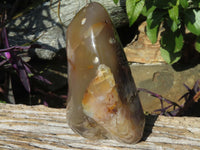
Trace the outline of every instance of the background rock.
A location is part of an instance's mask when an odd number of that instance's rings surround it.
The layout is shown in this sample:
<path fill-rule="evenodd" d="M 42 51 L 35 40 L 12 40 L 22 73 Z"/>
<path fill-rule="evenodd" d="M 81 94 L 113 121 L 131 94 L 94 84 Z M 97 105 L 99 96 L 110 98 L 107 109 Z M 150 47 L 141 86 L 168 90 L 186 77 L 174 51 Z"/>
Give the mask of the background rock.
<path fill-rule="evenodd" d="M 160 36 L 160 32 L 162 31 L 161 29 L 158 35 L 158 39 L 156 43 L 154 44 L 152 44 L 150 40 L 148 38 L 145 32 L 146 22 L 143 22 L 139 27 L 139 34 L 135 36 L 135 37 L 132 42 L 125 47 L 124 50 L 126 54 L 128 61 L 132 62 L 145 63 L 152 64 L 159 63 L 163 63 L 165 62 L 163 58 L 161 57 L 160 50 L 160 42 L 159 44 Z"/>
<path fill-rule="evenodd" d="M 55 55 L 50 51 L 56 52 L 66 47 L 66 40 L 65 34 L 68 26 L 74 16 L 82 7 L 86 5 L 86 0 L 66 0 L 60 1 L 60 8 L 59 5 L 59 0 L 52 0 L 45 3 L 32 10 L 28 13 L 19 17 L 8 24 L 7 27 L 9 35 L 9 41 L 11 46 L 16 45 L 21 45 L 26 43 L 30 43 L 36 41 L 45 48 L 40 50 L 35 50 L 34 53 L 40 58 L 49 60 L 54 58 Z M 95 0 L 103 5 L 107 9 L 110 14 L 113 21 L 116 27 L 122 26 L 123 24 L 127 24 L 128 22 L 127 16 L 124 9 L 125 1 L 121 0 L 119 4 L 117 5 L 114 4 L 113 0 Z"/>
<path fill-rule="evenodd" d="M 132 63 L 131 68 L 132 74 L 134 78 L 137 88 L 144 88 L 163 96 L 163 97 L 175 102 L 179 104 L 183 104 L 184 100 L 178 102 L 179 98 L 189 91 L 182 85 L 185 84 L 192 89 L 196 81 L 200 79 L 200 64 L 195 66 L 190 66 L 190 68 L 181 66 L 173 66 L 165 64 L 155 65 L 133 64 Z M 151 112 L 157 109 L 161 109 L 160 100 L 144 92 L 140 92 L 139 94 L 144 110 L 144 111 Z M 179 67 L 183 69 L 184 70 L 179 70 Z"/>

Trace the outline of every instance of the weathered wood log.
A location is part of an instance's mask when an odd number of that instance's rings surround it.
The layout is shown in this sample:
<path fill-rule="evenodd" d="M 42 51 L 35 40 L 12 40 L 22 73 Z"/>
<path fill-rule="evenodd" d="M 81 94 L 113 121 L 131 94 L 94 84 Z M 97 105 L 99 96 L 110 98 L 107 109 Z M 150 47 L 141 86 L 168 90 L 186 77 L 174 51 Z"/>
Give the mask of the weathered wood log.
<path fill-rule="evenodd" d="M 126 144 L 122 144 L 112 140 L 90 141 L 74 133 L 68 126 L 66 122 L 66 109 L 60 109 L 50 108 L 43 106 L 30 106 L 20 105 L 0 104 L 0 149 L 52 149 L 56 150 L 73 149 L 100 149 L 98 150 L 107 149 L 111 150 L 128 149 L 182 149 L 184 146 L 184 149 L 200 149 L 200 118 L 190 117 L 182 117 L 146 116 L 146 125 L 143 140 L 137 144 L 133 145 Z"/>

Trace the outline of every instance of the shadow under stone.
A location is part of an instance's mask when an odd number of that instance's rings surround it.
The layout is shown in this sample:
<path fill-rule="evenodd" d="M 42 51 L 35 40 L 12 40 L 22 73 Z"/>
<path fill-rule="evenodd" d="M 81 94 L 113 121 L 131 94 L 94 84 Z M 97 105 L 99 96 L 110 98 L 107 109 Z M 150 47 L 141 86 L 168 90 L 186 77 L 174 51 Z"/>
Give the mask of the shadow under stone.
<path fill-rule="evenodd" d="M 153 129 L 154 124 L 156 121 L 158 117 L 158 115 L 146 115 L 145 118 L 145 126 L 143 136 L 141 140 L 142 141 L 146 141 L 146 140 L 152 132 L 152 127 Z"/>

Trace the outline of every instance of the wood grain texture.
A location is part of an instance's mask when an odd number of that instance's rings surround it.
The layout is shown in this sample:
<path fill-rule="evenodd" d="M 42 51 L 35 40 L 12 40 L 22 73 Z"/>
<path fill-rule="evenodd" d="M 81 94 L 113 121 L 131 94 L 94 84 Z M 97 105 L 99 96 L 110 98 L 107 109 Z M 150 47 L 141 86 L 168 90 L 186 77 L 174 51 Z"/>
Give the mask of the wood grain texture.
<path fill-rule="evenodd" d="M 91 149 L 100 150 L 105 149 L 109 150 L 132 149 L 153 149 L 151 150 L 160 149 L 200 149 L 200 118 L 188 117 L 182 117 L 146 116 L 146 124 L 144 136 L 142 141 L 134 145 L 118 143 L 118 142 L 112 140 L 90 141 L 74 133 L 68 126 L 66 122 L 66 109 L 56 109 L 50 108 L 43 106 L 30 106 L 20 105 L 0 104 L 0 149 L 21 149 L 25 150 L 34 149 L 51 149 L 55 150 L 74 149 Z"/>

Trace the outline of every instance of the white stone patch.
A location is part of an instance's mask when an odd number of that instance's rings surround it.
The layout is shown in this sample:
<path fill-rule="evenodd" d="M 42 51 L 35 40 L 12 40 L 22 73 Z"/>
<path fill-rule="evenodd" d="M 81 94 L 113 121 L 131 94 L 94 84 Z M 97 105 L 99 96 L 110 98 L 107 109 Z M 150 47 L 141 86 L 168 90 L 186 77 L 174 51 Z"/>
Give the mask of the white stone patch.
<path fill-rule="evenodd" d="M 97 57 L 95 57 L 93 61 L 93 63 L 97 64 L 99 62 L 99 58 Z"/>
<path fill-rule="evenodd" d="M 83 18 L 81 22 L 81 25 L 84 25 L 86 21 L 86 18 Z"/>
<path fill-rule="evenodd" d="M 109 43 L 112 44 L 116 43 L 116 42 L 115 38 L 111 38 L 113 37 L 109 38 Z"/>
<path fill-rule="evenodd" d="M 98 100 L 102 101 L 107 97 L 103 96 L 98 96 L 98 98 L 97 96 Z"/>

